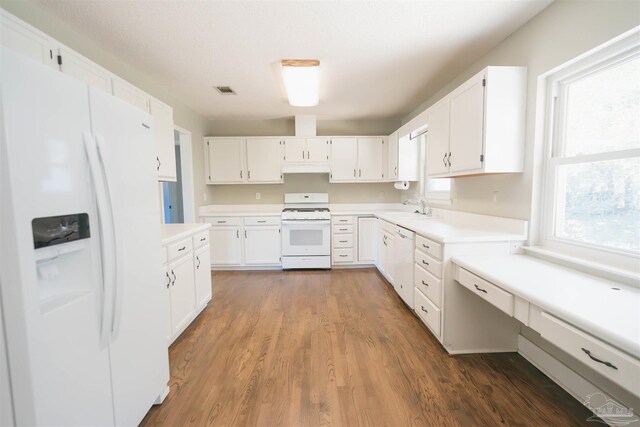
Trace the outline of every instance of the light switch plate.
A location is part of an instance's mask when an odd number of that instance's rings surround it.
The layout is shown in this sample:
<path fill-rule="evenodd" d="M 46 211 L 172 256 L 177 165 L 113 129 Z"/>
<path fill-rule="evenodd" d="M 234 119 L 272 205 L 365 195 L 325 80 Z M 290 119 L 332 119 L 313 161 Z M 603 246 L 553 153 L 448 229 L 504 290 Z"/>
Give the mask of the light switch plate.
<path fill-rule="evenodd" d="M 260 200 L 261 198 L 261 194 L 258 192 L 257 191 L 255 198 L 256 196 L 256 200 Z"/>

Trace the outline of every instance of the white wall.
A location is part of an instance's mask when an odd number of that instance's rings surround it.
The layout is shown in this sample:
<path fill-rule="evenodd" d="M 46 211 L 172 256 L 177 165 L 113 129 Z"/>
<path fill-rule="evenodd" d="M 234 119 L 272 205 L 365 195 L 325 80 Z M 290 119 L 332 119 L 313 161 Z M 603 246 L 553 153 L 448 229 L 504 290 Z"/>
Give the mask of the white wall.
<path fill-rule="evenodd" d="M 619 35 L 640 24 L 640 1 L 593 1 L 556 1 L 515 32 L 413 111 L 403 122 L 407 122 L 428 107 L 432 105 L 456 87 L 488 65 L 528 66 L 528 90 L 527 95 L 525 172 L 521 174 L 491 175 L 456 179 L 454 185 L 452 209 L 470 212 L 523 219 L 530 219 L 534 184 L 539 185 L 534 180 L 534 164 L 536 116 L 536 96 L 539 76 L 583 53 Z M 491 202 L 495 191 L 497 196 L 497 202 Z"/>

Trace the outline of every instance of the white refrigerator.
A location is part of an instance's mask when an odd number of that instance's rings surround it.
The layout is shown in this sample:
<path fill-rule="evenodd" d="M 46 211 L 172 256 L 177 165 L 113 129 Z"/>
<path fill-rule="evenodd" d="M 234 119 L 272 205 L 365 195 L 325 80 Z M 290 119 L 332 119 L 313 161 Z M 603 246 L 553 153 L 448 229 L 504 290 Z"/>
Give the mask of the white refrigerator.
<path fill-rule="evenodd" d="M 0 379 L 9 383 L 14 418 L 16 425 L 98 426 L 137 426 L 152 405 L 162 401 L 168 392 L 169 368 L 164 326 L 166 322 L 161 263 L 160 218 L 157 185 L 153 120 L 150 115 L 80 81 L 3 49 L 0 58 L 1 107 L 0 124 L 0 293 L 6 340 L 6 355 L 9 377 Z"/>

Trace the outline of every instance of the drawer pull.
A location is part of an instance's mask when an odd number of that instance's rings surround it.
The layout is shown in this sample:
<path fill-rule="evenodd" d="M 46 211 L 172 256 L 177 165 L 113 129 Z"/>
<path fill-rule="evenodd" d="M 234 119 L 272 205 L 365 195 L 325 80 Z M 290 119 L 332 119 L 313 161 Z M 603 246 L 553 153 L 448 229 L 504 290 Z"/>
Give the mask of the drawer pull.
<path fill-rule="evenodd" d="M 423 244 L 422 246 L 427 249 L 431 248 L 428 246 L 430 245 L 427 245 Z"/>
<path fill-rule="evenodd" d="M 430 285 L 427 283 L 423 280 L 421 280 L 422 284 L 428 287 Z"/>
<path fill-rule="evenodd" d="M 425 306 L 421 306 L 421 310 L 428 314 L 428 311 L 423 307 Z"/>
<path fill-rule="evenodd" d="M 346 222 L 349 220 L 343 219 L 338 220 L 341 222 Z"/>
<path fill-rule="evenodd" d="M 184 247 L 178 249 L 178 251 L 182 251 L 186 249 L 186 246 L 182 246 Z"/>
<path fill-rule="evenodd" d="M 349 230 L 345 228 L 341 228 L 341 229 L 338 230 L 340 231 L 345 231 Z"/>
<path fill-rule="evenodd" d="M 599 363 L 603 364 L 608 367 L 618 370 L 618 368 L 610 362 L 599 359 L 592 355 L 590 350 L 583 348 L 581 348 L 582 351 L 587 354 L 588 357 L 592 360 Z"/>
<path fill-rule="evenodd" d="M 206 240 L 206 237 L 204 237 L 200 239 L 201 242 Z"/>
<path fill-rule="evenodd" d="M 348 241 L 341 240 L 341 241 L 338 242 L 340 243 L 348 243 Z"/>
<path fill-rule="evenodd" d="M 422 260 L 422 263 L 428 266 L 430 264 L 424 260 Z"/>
<path fill-rule="evenodd" d="M 346 257 L 349 255 L 344 254 L 340 254 L 339 257 Z"/>
<path fill-rule="evenodd" d="M 487 292 L 485 289 L 481 288 L 476 284 L 474 284 L 474 286 L 476 289 L 477 290 L 484 293 L 488 293 Z"/>
<path fill-rule="evenodd" d="M 217 223 L 222 224 L 228 222 L 226 221 L 217 221 Z"/>
<path fill-rule="evenodd" d="M 265 220 L 259 220 L 256 222 L 260 223 L 264 223 L 267 221 Z"/>

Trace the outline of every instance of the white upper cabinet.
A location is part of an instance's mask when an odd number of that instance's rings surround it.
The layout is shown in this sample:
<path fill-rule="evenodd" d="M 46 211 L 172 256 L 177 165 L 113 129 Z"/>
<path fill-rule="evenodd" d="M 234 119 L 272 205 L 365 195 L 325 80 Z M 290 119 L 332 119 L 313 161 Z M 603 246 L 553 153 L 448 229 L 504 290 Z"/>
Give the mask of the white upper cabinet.
<path fill-rule="evenodd" d="M 158 179 L 161 181 L 177 181 L 175 150 L 175 143 L 173 117 L 173 111 L 171 107 L 151 97 L 150 102 L 150 108 L 149 112 L 153 116 L 155 125 L 157 162 Z"/>
<path fill-rule="evenodd" d="M 329 139 L 327 138 L 323 139 L 319 138 L 311 138 L 306 140 L 306 161 L 315 162 L 328 162 L 329 158 Z"/>
<path fill-rule="evenodd" d="M 437 175 L 448 174 L 449 170 L 448 155 L 449 157 L 449 97 L 446 97 L 437 103 L 428 110 L 428 131 L 426 139 L 426 151 L 427 173 L 432 176 Z"/>
<path fill-rule="evenodd" d="M 150 110 L 150 96 L 136 87 L 123 80 L 116 78 L 114 78 L 112 82 L 113 91 L 113 95 L 129 104 L 134 106 L 147 112 Z"/>
<path fill-rule="evenodd" d="M 57 49 L 54 54 L 53 40 L 45 34 L 0 9 L 0 44 L 7 48 L 51 67 L 58 68 L 57 59 Z"/>
<path fill-rule="evenodd" d="M 388 138 L 388 152 L 387 156 L 388 164 L 387 171 L 388 169 L 388 180 L 394 181 L 398 179 L 398 131 L 394 131 Z"/>
<path fill-rule="evenodd" d="M 331 138 L 331 171 L 330 180 L 333 182 L 348 181 L 357 181 L 357 138 L 344 137 L 342 138 Z"/>
<path fill-rule="evenodd" d="M 283 141 L 278 138 L 246 138 L 247 167 L 247 182 L 254 183 L 279 183 L 283 182 L 282 177 Z"/>
<path fill-rule="evenodd" d="M 357 178 L 361 181 L 380 181 L 384 178 L 383 173 L 383 157 L 384 139 L 379 137 L 375 137 L 371 138 L 357 138 L 357 145 L 358 173 Z"/>
<path fill-rule="evenodd" d="M 287 138 L 283 140 L 284 146 L 284 161 L 289 162 L 301 162 L 305 161 L 306 149 L 306 140 L 303 138 Z"/>
<path fill-rule="evenodd" d="M 58 51 L 59 57 L 58 61 L 60 65 L 60 69 L 63 73 L 68 74 L 78 79 L 83 81 L 93 87 L 98 88 L 108 93 L 112 93 L 111 81 L 113 76 L 109 71 L 99 66 L 85 57 L 77 53 L 70 49 L 61 46 Z"/>
<path fill-rule="evenodd" d="M 245 138 L 207 138 L 205 148 L 207 159 L 207 183 L 211 184 L 232 183 L 242 183 L 246 181 L 245 160 Z"/>
<path fill-rule="evenodd" d="M 398 172 L 397 181 L 419 181 L 419 160 L 420 148 L 418 143 L 419 138 L 411 139 L 410 135 L 408 134 L 398 138 Z"/>
<path fill-rule="evenodd" d="M 515 67 L 489 66 L 447 95 L 449 103 L 448 150 L 446 146 L 446 115 L 441 101 L 429 109 L 429 130 L 427 154 L 427 173 L 431 176 L 461 176 L 475 174 L 523 172 L 526 90 L 526 76 L 527 72 L 525 67 Z M 445 157 L 448 169 L 438 163 Z"/>

